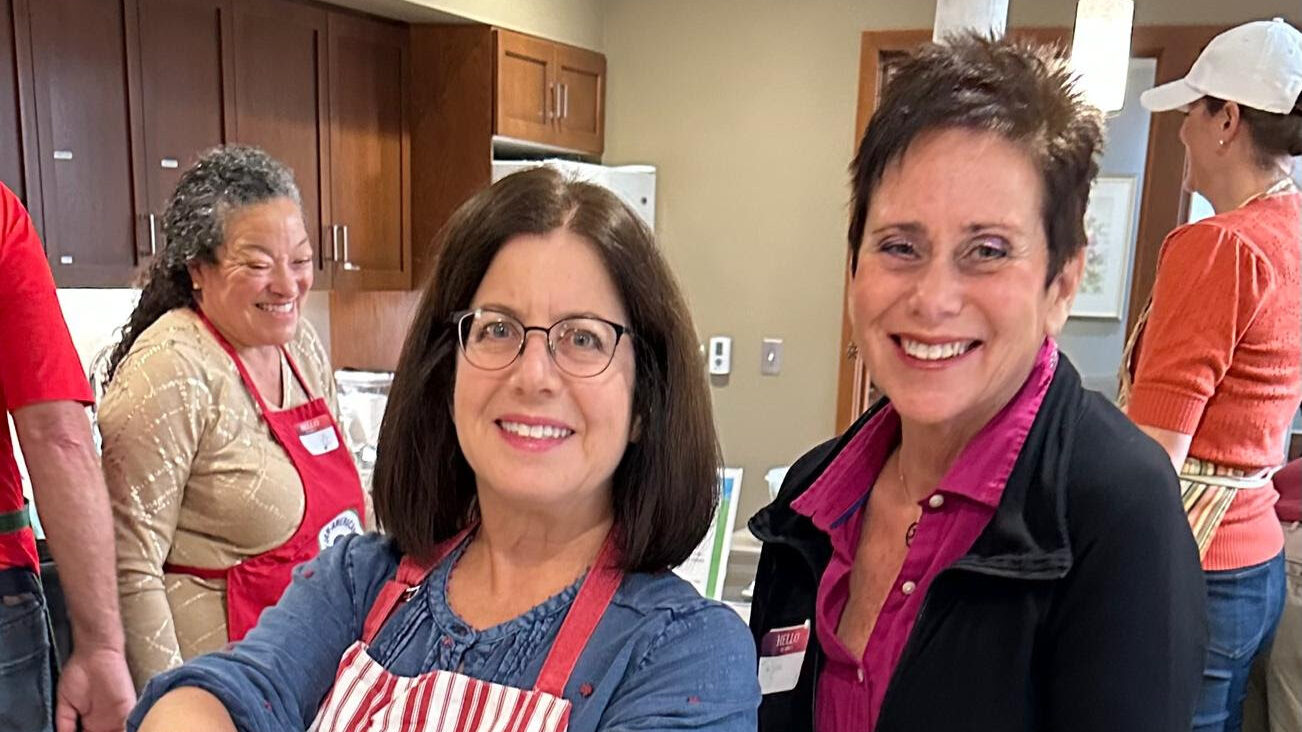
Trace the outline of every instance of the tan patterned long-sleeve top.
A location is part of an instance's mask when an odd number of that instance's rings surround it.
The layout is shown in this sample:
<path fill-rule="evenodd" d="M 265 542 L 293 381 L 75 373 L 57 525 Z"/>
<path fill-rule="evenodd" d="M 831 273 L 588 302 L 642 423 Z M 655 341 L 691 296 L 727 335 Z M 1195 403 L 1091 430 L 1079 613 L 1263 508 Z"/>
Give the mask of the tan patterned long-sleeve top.
<path fill-rule="evenodd" d="M 193 311 L 179 308 L 164 315 L 140 336 L 120 365 L 97 413 L 103 440 L 103 464 L 114 513 L 119 591 L 126 634 L 127 660 L 138 689 L 154 675 L 196 655 L 218 649 L 227 642 L 224 581 L 163 572 L 163 563 L 221 569 L 280 546 L 292 536 L 304 515 L 303 484 L 284 450 L 276 443 L 232 361 Z M 301 319 L 298 334 L 287 347 L 314 396 L 324 395 L 333 414 L 338 415 L 336 389 L 323 346 L 310 323 Z M 303 404 L 308 398 L 282 359 L 283 409 Z"/>

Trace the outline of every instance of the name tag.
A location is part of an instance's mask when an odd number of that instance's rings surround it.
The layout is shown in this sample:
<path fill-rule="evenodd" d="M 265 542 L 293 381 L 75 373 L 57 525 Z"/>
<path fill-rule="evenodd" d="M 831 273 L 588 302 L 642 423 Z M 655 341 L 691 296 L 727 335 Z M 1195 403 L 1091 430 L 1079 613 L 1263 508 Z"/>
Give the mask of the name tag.
<path fill-rule="evenodd" d="M 761 641 L 759 651 L 759 679 L 762 695 L 789 691 L 796 687 L 805 656 L 810 634 L 810 624 L 807 620 L 804 624 L 771 630 L 765 634 Z"/>
<path fill-rule="evenodd" d="M 312 456 L 319 456 L 333 451 L 340 446 L 337 434 L 329 417 L 324 415 L 300 423 L 297 427 L 301 444 Z"/>
<path fill-rule="evenodd" d="M 363 527 L 359 516 L 356 511 L 349 509 L 341 513 L 325 525 L 318 534 L 319 549 L 323 551 L 331 546 L 340 539 L 349 535 L 363 533 Z"/>

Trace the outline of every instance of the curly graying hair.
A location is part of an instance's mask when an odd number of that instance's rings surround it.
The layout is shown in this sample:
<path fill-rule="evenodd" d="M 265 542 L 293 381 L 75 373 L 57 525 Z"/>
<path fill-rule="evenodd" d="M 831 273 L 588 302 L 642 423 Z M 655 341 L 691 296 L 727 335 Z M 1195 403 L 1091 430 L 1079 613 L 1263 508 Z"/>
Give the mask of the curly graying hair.
<path fill-rule="evenodd" d="M 176 308 L 193 306 L 195 302 L 189 268 L 190 263 L 216 263 L 216 251 L 224 242 L 225 223 L 232 211 L 278 198 L 288 198 L 301 207 L 301 198 L 291 170 L 259 148 L 239 145 L 225 145 L 205 151 L 194 165 L 183 173 L 163 215 L 164 246 L 153 259 L 143 282 L 140 300 L 122 330 L 122 337 L 110 356 L 106 377 L 110 380 L 140 334 L 165 313 Z"/>

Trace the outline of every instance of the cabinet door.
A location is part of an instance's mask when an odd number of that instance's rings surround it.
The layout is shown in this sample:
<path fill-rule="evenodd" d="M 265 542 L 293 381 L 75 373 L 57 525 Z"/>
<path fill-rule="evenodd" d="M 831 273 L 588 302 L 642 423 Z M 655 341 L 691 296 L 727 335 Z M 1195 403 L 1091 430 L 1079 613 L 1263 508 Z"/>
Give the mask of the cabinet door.
<path fill-rule="evenodd" d="M 225 101 L 230 80 L 229 61 L 224 45 L 231 27 L 230 0 L 137 0 L 137 42 L 128 46 L 137 49 L 140 86 L 138 114 L 142 154 L 136 159 L 142 184 L 138 202 L 147 248 L 141 255 L 153 255 L 162 244 L 161 217 L 182 172 L 195 161 L 200 153 L 229 139 Z"/>
<path fill-rule="evenodd" d="M 497 67 L 495 111 L 495 132 L 499 135 L 528 141 L 550 144 L 556 144 L 556 120 L 558 101 L 553 71 L 555 45 L 543 40 L 499 29 L 495 31 L 497 46 Z"/>
<path fill-rule="evenodd" d="M 129 284 L 136 261 L 134 206 L 131 163 L 132 143 L 129 127 L 124 8 L 121 0 L 37 0 L 29 4 L 40 179 L 46 250 L 59 286 L 123 286 Z"/>
<path fill-rule="evenodd" d="M 408 69 L 406 28 L 394 24 L 333 12 L 329 18 L 329 70 L 331 221 L 338 229 L 341 250 L 334 277 L 335 288 L 382 289 L 408 289 L 411 285 L 411 261 L 409 200 L 408 139 L 405 104 Z"/>
<path fill-rule="evenodd" d="M 26 183 L 22 123 L 18 81 L 20 77 L 15 27 L 26 20 L 25 9 L 21 19 L 15 17 L 14 0 L 0 0 L 0 181 L 30 206 Z"/>
<path fill-rule="evenodd" d="M 559 86 L 560 107 L 558 113 L 559 143 L 562 147 L 600 155 L 604 146 L 604 102 L 606 70 L 605 57 L 598 53 L 568 46 L 557 46 L 556 82 Z"/>
<path fill-rule="evenodd" d="M 326 50 L 327 46 L 327 12 L 319 8 L 282 0 L 236 0 L 233 40 L 235 73 L 234 140 L 260 147 L 292 169 L 301 195 L 305 226 L 316 250 L 317 268 L 314 289 L 330 288 L 333 265 L 330 231 L 330 204 Z"/>

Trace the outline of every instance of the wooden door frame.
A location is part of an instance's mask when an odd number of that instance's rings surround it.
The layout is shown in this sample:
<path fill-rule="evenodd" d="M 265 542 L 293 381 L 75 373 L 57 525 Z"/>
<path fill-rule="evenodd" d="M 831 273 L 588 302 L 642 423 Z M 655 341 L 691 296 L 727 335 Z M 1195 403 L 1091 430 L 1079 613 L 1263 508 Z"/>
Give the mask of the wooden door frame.
<path fill-rule="evenodd" d="M 1190 196 L 1182 190 L 1184 151 L 1178 136 L 1181 119 L 1177 114 L 1154 114 L 1151 121 L 1125 332 L 1129 333 L 1151 292 L 1160 245 L 1167 233 L 1185 219 Z M 1155 84 L 1161 84 L 1182 77 L 1210 39 L 1224 30 L 1224 26 L 1136 26 L 1132 36 L 1131 58 L 1154 58 L 1157 62 Z M 877 102 L 884 58 L 903 53 L 932 39 L 931 29 L 870 31 L 862 32 L 854 144 L 856 150 Z M 843 432 L 862 411 L 868 379 L 864 365 L 852 348 L 852 334 L 848 311 L 849 279 L 849 255 L 847 251 L 842 327 L 839 355 L 836 420 L 836 433 Z M 1071 28 L 1010 28 L 1010 34 L 1048 42 L 1070 43 Z"/>

